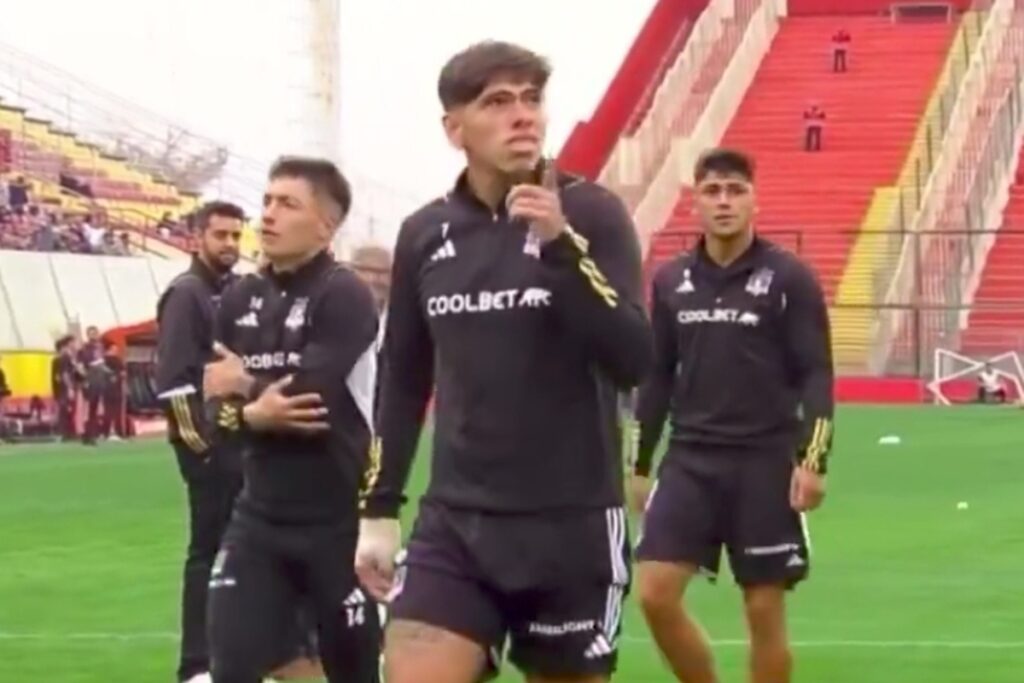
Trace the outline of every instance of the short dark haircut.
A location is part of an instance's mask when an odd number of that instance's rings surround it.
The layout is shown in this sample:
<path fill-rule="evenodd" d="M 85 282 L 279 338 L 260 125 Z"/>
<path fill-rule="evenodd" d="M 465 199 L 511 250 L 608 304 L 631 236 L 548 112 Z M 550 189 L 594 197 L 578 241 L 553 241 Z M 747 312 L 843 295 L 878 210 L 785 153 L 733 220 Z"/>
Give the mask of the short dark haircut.
<path fill-rule="evenodd" d="M 205 231 L 209 226 L 211 217 L 216 216 L 238 220 L 244 222 L 246 218 L 245 214 L 242 208 L 230 202 L 215 200 L 206 203 L 196 211 L 194 219 L 194 225 L 201 231 Z"/>
<path fill-rule="evenodd" d="M 713 172 L 724 175 L 732 174 L 741 176 L 749 182 L 753 182 L 755 177 L 755 164 L 752 158 L 742 151 L 726 148 L 714 148 L 702 153 L 695 164 L 694 175 L 694 183 L 699 183 L 709 174 Z"/>
<path fill-rule="evenodd" d="M 306 157 L 287 156 L 279 158 L 273 165 L 268 178 L 272 180 L 283 177 L 304 179 L 308 182 L 316 197 L 325 197 L 335 204 L 340 210 L 339 222 L 348 215 L 352 202 L 352 192 L 349 182 L 334 163 L 325 159 Z"/>
<path fill-rule="evenodd" d="M 551 74 L 551 66 L 547 59 L 523 47 L 511 43 L 498 41 L 485 41 L 473 45 L 453 56 L 441 70 L 438 85 L 438 94 L 445 111 L 474 101 L 497 77 L 508 77 L 518 81 L 527 82 L 541 89 L 545 87 Z"/>

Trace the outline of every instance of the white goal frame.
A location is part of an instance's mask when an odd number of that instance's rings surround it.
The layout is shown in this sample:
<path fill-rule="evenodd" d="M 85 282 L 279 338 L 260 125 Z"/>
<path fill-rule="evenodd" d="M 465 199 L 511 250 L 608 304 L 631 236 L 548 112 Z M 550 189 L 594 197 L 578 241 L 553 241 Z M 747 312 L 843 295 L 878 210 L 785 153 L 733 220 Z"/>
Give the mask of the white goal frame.
<path fill-rule="evenodd" d="M 987 364 L 990 364 L 994 372 L 1000 377 L 1014 385 L 1018 401 L 1024 399 L 1024 364 L 1019 353 L 1012 351 L 1003 352 L 989 358 L 977 359 L 949 349 L 935 348 L 931 382 L 927 383 L 927 388 L 937 404 L 949 406 L 953 404 L 942 390 L 943 384 L 975 374 Z M 946 358 L 961 363 L 963 367 L 946 375 L 942 375 L 943 362 Z M 997 366 L 1008 361 L 1016 371 L 1015 375 Z"/>

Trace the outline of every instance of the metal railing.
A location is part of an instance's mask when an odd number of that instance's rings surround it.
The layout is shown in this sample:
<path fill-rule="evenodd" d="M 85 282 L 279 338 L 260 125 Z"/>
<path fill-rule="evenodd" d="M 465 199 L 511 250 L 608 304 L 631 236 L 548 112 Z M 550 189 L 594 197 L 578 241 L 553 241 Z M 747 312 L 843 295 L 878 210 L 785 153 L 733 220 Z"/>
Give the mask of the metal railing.
<path fill-rule="evenodd" d="M 694 23 L 686 41 L 671 67 L 666 69 L 644 118 L 632 135 L 621 139 L 598 179 L 620 195 L 632 211 L 643 198 L 647 190 L 669 159 L 674 139 L 680 134 L 680 116 L 693 109 L 697 115 L 705 109 L 708 93 L 696 93 L 693 88 L 701 83 L 714 85 L 718 81 L 712 74 L 721 72 L 731 61 L 752 17 L 765 0 L 713 0 Z"/>
<path fill-rule="evenodd" d="M 956 102 L 974 50 L 988 15 L 988 6 L 992 0 L 976 0 L 977 7 L 968 16 L 973 19 L 966 21 L 957 36 L 942 89 L 932 100 L 922 119 L 927 122 L 918 132 L 919 139 L 915 139 L 913 160 L 906 166 L 902 175 L 897 181 L 894 211 L 887 227 L 889 231 L 903 233 L 909 230 L 918 211 L 921 207 L 925 188 L 938 160 L 941 147 L 951 122 Z"/>
<path fill-rule="evenodd" d="M 1024 354 L 1024 328 L 1016 322 L 1024 320 L 1024 301 L 989 301 L 958 305 L 945 305 L 924 303 L 899 305 L 873 305 L 856 307 L 874 314 L 884 311 L 899 312 L 904 325 L 895 340 L 885 368 L 874 368 L 866 364 L 838 364 L 835 371 L 840 375 L 867 375 L 928 377 L 932 375 L 936 349 L 944 349 L 972 357 L 991 357 L 1010 352 Z M 843 342 L 840 338 L 833 343 L 840 346 Z M 833 312 L 839 308 L 850 308 L 833 306 Z"/>

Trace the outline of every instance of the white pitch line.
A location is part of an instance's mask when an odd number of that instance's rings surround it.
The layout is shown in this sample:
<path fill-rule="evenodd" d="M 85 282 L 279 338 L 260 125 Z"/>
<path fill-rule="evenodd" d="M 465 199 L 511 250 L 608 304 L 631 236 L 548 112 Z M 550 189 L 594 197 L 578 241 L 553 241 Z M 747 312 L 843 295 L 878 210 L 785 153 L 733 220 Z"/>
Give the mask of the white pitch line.
<path fill-rule="evenodd" d="M 790 646 L 799 648 L 874 649 L 992 649 L 998 650 L 1024 649 L 1024 641 L 957 641 L 935 640 L 867 640 L 845 639 L 824 639 L 820 640 L 798 640 L 790 642 Z M 746 647 L 749 641 L 741 639 L 721 639 L 710 641 L 713 647 Z M 652 642 L 649 639 L 635 636 L 623 636 L 621 640 L 632 644 Z"/>
<path fill-rule="evenodd" d="M 965 649 L 1001 650 L 1024 649 L 1024 641 L 963 641 L 941 640 L 868 640 L 846 639 L 824 639 L 820 640 L 795 640 L 790 645 L 799 648 L 874 649 Z M 149 640 L 160 641 L 171 640 L 176 641 L 180 636 L 174 632 L 145 632 L 123 633 L 97 632 L 75 633 L 24 633 L 0 631 L 0 641 L 142 641 Z M 742 639 L 721 639 L 711 642 L 714 647 L 747 647 L 747 641 Z M 647 638 L 627 635 L 620 638 L 622 642 L 629 644 L 654 644 Z"/>

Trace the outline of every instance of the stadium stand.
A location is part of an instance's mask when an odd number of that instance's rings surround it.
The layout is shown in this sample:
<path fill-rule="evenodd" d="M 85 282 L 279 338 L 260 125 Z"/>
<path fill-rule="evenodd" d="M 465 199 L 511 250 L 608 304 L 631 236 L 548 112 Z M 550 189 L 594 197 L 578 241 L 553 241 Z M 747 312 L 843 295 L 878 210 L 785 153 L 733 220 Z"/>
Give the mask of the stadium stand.
<path fill-rule="evenodd" d="M 1002 38 L 1014 0 L 956 0 L 946 3 L 891 2 L 880 0 L 790 0 L 786 2 L 732 2 L 738 20 L 755 7 L 757 12 L 708 97 L 694 97 L 697 74 L 710 68 L 710 61 L 690 71 L 689 80 L 675 78 L 680 66 L 706 34 L 719 40 L 726 32 L 707 34 L 699 28 L 726 3 L 710 2 L 692 26 L 676 23 L 689 37 L 672 66 L 662 69 L 616 144 L 597 144 L 607 164 L 591 172 L 578 161 L 588 142 L 582 128 L 560 156 L 562 164 L 601 180 L 621 193 L 634 212 L 646 258 L 645 274 L 692 243 L 696 235 L 687 171 L 695 154 L 710 145 L 724 144 L 748 149 L 759 162 L 760 231 L 798 251 L 817 269 L 832 303 L 838 369 L 849 376 L 840 384 L 840 395 L 914 401 L 927 394 L 921 382 L 890 383 L 881 393 L 874 393 L 868 375 L 909 371 L 922 379 L 930 372 L 932 351 L 947 345 L 970 347 L 972 333 L 962 334 L 969 307 L 977 309 L 971 319 L 992 330 L 1005 323 L 985 323 L 990 318 L 1006 319 L 1001 312 L 985 313 L 998 277 L 985 272 L 974 307 L 974 294 L 982 264 L 991 250 L 993 272 L 1017 258 L 1006 253 L 1012 230 L 994 240 L 991 213 L 1001 206 L 992 188 L 1005 177 L 989 148 L 1020 145 L 1020 120 L 1008 120 L 1005 93 L 1021 86 L 1019 30 L 1016 46 Z M 802 113 L 814 100 L 827 112 L 822 153 L 804 153 Z M 652 179 L 640 148 L 667 150 L 663 167 L 638 199 L 619 187 L 624 179 Z M 841 28 L 852 34 L 848 72 L 833 75 L 830 37 Z M 1001 302 L 1019 305 L 1024 319 L 1024 299 L 1007 292 Z M 754 74 L 752 82 L 736 75 L 738 65 Z M 699 120 L 691 135 L 680 121 Z M 679 107 L 667 117 L 663 109 L 667 101 Z M 624 148 L 632 154 L 625 165 L 620 154 Z M 1005 140 L 1002 145 L 989 145 L 989 138 Z M 661 127 L 660 138 L 649 129 Z"/>
<path fill-rule="evenodd" d="M 1005 211 L 1003 225 L 996 233 L 982 271 L 980 281 L 973 300 L 977 308 L 970 313 L 963 343 L 963 349 L 973 352 L 1024 347 L 1024 170 L 1018 162 L 1018 169 L 1009 192 L 1009 201 Z"/>
<path fill-rule="evenodd" d="M 786 19 L 722 142 L 751 152 L 759 164 L 759 230 L 800 251 L 817 268 L 828 296 L 833 296 L 847 258 L 854 226 L 859 223 L 875 186 L 891 183 L 901 168 L 916 125 L 942 65 L 954 28 L 946 24 L 896 24 L 875 17 L 843 17 L 839 23 L 834 17 L 799 17 Z M 684 191 L 671 220 L 652 242 L 649 267 L 654 267 L 684 246 L 686 234 L 694 231 L 689 193 Z M 815 154 L 802 151 L 802 113 L 811 101 L 819 103 L 828 116 L 824 133 L 824 151 Z M 850 72 L 839 75 L 828 72 L 828 37 L 840 22 L 854 37 Z"/>
<path fill-rule="evenodd" d="M 658 0 L 590 119 L 579 123 L 572 130 L 558 157 L 559 167 L 595 179 L 607 162 L 617 142 L 624 133 L 634 132 L 641 124 L 652 103 L 656 91 L 668 68 L 685 45 L 693 22 L 708 5 L 710 0 Z"/>
<path fill-rule="evenodd" d="M 8 179 L 23 177 L 31 183 L 37 202 L 61 211 L 80 216 L 101 216 L 114 227 L 132 233 L 135 246 L 150 252 L 150 242 L 162 240 L 176 252 L 187 249 L 189 240 L 172 216 L 184 217 L 197 207 L 198 196 L 130 165 L 126 160 L 108 153 L 91 143 L 79 140 L 74 133 L 56 128 L 49 121 L 29 115 L 26 109 L 0 101 L 0 167 Z"/>

